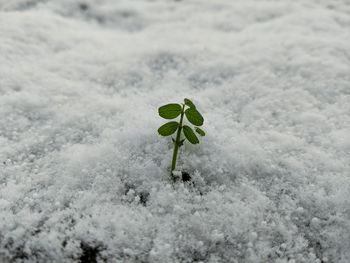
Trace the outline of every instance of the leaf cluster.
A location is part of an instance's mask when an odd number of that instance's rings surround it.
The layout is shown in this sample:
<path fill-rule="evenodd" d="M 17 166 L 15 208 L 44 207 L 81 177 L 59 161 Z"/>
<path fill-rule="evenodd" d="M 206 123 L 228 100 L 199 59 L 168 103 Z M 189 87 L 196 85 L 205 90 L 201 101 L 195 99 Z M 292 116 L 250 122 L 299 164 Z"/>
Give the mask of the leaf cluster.
<path fill-rule="evenodd" d="M 194 144 L 198 144 L 199 140 L 196 133 L 201 136 L 205 136 L 205 132 L 198 126 L 202 126 L 204 122 L 204 118 L 191 100 L 185 98 L 183 103 L 181 105 L 176 103 L 167 104 L 159 108 L 158 112 L 161 117 L 165 119 L 174 119 L 180 116 L 180 121 L 171 121 L 163 125 L 158 129 L 158 133 L 163 136 L 168 136 L 174 134 L 177 130 L 181 137 L 181 130 L 185 138 L 178 142 L 181 144 L 179 146 L 183 145 L 183 142 L 187 139 L 190 143 Z M 190 126 L 186 125 L 182 125 L 184 115 L 188 121 L 195 126 L 193 130 Z M 173 142 L 176 143 L 176 140 L 173 139 Z"/>

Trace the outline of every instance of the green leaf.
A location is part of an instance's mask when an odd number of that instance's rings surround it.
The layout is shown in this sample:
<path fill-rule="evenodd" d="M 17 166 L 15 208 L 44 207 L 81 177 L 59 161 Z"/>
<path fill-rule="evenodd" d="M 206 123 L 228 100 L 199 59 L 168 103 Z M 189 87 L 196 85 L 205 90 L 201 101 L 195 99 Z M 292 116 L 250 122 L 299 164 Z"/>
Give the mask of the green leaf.
<path fill-rule="evenodd" d="M 195 131 L 201 136 L 205 136 L 205 132 L 201 129 L 199 127 L 195 127 Z"/>
<path fill-rule="evenodd" d="M 158 133 L 163 136 L 168 136 L 174 133 L 177 129 L 179 125 L 179 123 L 175 121 L 171 121 L 173 122 L 169 122 L 163 125 L 158 129 Z"/>
<path fill-rule="evenodd" d="M 196 108 L 196 107 L 191 100 L 190 100 L 186 98 L 184 100 L 185 105 L 186 105 L 192 108 Z"/>
<path fill-rule="evenodd" d="M 194 144 L 198 144 L 199 142 L 198 138 L 197 137 L 193 131 L 189 126 L 185 125 L 183 127 L 183 131 L 185 136 L 188 140 L 190 143 Z"/>
<path fill-rule="evenodd" d="M 189 122 L 190 122 L 194 125 L 198 126 L 202 126 L 204 121 L 204 120 L 201 114 L 194 108 L 188 108 L 185 112 L 185 114 Z"/>
<path fill-rule="evenodd" d="M 158 110 L 159 115 L 164 118 L 167 119 L 173 119 L 177 117 L 181 114 L 182 110 L 182 108 L 180 104 L 166 104 L 168 105 L 161 106 Z"/>

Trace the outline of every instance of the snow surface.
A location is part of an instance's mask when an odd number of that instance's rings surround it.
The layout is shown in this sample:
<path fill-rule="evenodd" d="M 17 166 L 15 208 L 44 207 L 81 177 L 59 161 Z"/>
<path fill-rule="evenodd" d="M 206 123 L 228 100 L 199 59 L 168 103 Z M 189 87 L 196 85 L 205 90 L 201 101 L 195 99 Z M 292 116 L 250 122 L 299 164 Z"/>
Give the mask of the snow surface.
<path fill-rule="evenodd" d="M 301 0 L 280 1 L 266 0 L 185 0 L 181 1 L 159 0 L 80 0 L 0 0 L 0 262 L 87 262 L 96 260 L 110 262 L 319 262 L 350 262 L 350 0 Z M 195 185 L 177 184 L 173 189 L 167 177 L 171 156 L 171 140 L 158 136 L 157 129 L 164 121 L 157 114 L 157 107 L 170 102 L 181 102 L 184 97 L 192 98 L 204 115 L 206 135 L 198 146 L 187 145 L 181 150 L 178 167 L 190 173 Z"/>

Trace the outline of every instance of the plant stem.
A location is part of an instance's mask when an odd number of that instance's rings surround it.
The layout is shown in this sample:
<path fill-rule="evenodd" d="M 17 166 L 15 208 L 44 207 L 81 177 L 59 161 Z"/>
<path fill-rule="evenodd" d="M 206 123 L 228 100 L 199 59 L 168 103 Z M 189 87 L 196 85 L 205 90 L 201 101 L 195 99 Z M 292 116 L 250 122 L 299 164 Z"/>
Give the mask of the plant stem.
<path fill-rule="evenodd" d="M 179 126 L 177 132 L 176 139 L 174 145 L 173 155 L 172 159 L 172 163 L 170 175 L 173 181 L 175 181 L 175 178 L 172 173 L 175 170 L 176 166 L 177 157 L 178 151 L 180 144 L 181 133 L 183 120 L 185 104 L 183 104 L 183 106 L 180 119 Z"/>

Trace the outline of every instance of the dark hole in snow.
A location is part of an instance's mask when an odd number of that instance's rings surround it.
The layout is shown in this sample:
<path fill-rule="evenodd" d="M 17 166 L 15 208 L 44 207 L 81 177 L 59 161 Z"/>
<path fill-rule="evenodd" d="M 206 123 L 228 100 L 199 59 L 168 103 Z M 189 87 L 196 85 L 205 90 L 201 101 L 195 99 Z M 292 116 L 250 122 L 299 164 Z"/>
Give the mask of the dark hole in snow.
<path fill-rule="evenodd" d="M 66 247 L 68 243 L 67 240 L 65 240 L 62 242 L 62 246 L 65 248 Z"/>
<path fill-rule="evenodd" d="M 17 247 L 15 247 L 15 243 L 13 239 L 11 237 L 6 244 L 4 246 L 5 249 L 9 250 L 14 252 L 13 261 L 9 261 L 12 262 L 18 262 L 20 259 L 20 262 L 22 262 L 28 259 L 30 259 L 29 258 L 28 254 L 24 251 L 24 245 L 21 245 Z"/>
<path fill-rule="evenodd" d="M 177 174 L 173 173 L 173 174 L 175 177 L 175 181 L 178 182 L 180 180 L 182 180 L 182 182 L 189 182 L 192 183 L 193 187 L 194 186 L 193 182 L 191 182 L 191 178 L 192 179 L 189 173 L 184 171 L 180 171 L 178 172 L 175 173 Z M 181 175 L 178 173 L 181 172 Z"/>
<path fill-rule="evenodd" d="M 187 182 L 191 181 L 191 175 L 190 177 L 189 173 L 185 172 L 182 172 L 182 180 L 183 182 Z"/>
<path fill-rule="evenodd" d="M 41 233 L 42 232 L 41 229 L 38 228 L 33 231 L 33 235 L 37 235 Z"/>
<path fill-rule="evenodd" d="M 141 192 L 139 196 L 140 198 L 140 203 L 145 206 L 147 205 L 147 202 L 149 198 L 150 194 L 147 192 Z"/>
<path fill-rule="evenodd" d="M 84 3 L 80 3 L 79 6 L 80 9 L 84 11 L 88 10 L 89 8 L 88 4 Z"/>
<path fill-rule="evenodd" d="M 89 245 L 85 243 L 81 243 L 82 254 L 81 255 L 79 258 L 79 262 L 82 263 L 97 263 L 97 258 L 99 254 L 100 248 Z"/>
<path fill-rule="evenodd" d="M 29 259 L 29 257 L 27 253 L 25 251 L 24 253 L 24 248 L 22 247 L 18 248 L 17 247 L 14 258 L 16 260 L 24 260 L 22 261 Z"/>

